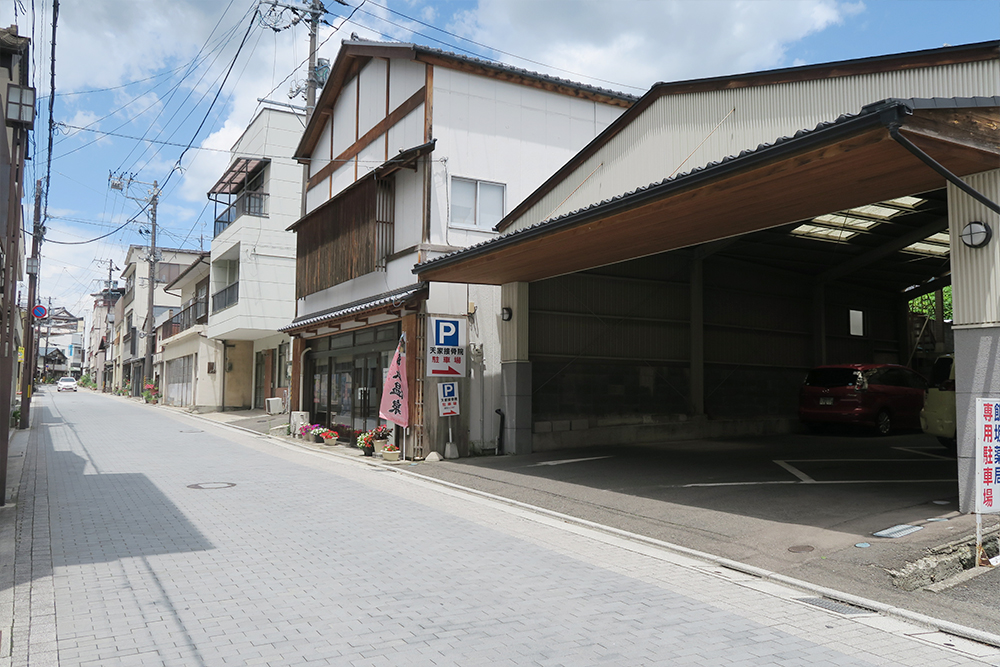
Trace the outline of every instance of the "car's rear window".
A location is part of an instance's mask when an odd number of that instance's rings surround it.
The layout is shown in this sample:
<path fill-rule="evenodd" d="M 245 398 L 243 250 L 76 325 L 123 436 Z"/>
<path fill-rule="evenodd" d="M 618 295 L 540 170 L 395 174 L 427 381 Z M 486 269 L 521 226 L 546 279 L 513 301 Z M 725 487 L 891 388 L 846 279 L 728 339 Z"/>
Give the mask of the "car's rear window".
<path fill-rule="evenodd" d="M 809 386 L 830 387 L 853 386 L 857 383 L 858 374 L 856 370 L 848 368 L 820 368 L 811 370 L 806 379 L 805 384 Z"/>

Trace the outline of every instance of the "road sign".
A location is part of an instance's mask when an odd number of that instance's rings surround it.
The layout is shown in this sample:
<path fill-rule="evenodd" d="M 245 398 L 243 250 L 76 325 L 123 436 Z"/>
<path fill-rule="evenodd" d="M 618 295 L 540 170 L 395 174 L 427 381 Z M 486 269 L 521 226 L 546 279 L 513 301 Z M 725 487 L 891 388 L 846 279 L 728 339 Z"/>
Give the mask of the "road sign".
<path fill-rule="evenodd" d="M 459 409 L 458 386 L 458 382 L 443 382 L 438 384 L 439 412 L 440 417 L 451 416 L 458 416 L 460 412 Z"/>
<path fill-rule="evenodd" d="M 32 310 L 32 314 L 37 318 L 41 319 L 47 317 L 47 310 L 45 306 L 41 304 L 35 305 Z"/>
<path fill-rule="evenodd" d="M 428 324 L 426 365 L 428 377 L 444 377 L 449 378 L 466 377 L 466 369 L 467 319 L 460 317 L 428 317 Z"/>

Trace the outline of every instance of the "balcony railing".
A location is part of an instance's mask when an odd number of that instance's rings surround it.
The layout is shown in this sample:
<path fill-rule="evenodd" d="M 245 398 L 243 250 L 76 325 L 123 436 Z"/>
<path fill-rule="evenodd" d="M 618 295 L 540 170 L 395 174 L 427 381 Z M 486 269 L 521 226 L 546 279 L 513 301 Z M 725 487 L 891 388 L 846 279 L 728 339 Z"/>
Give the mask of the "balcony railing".
<path fill-rule="evenodd" d="M 170 321 L 164 323 L 160 329 L 160 336 L 161 340 L 180 333 L 188 329 L 197 324 L 202 324 L 207 322 L 207 299 L 202 299 L 196 301 L 172 317 Z"/>
<path fill-rule="evenodd" d="M 224 209 L 221 214 L 217 215 L 215 222 L 214 235 L 217 236 L 238 218 L 243 215 L 249 215 L 259 217 L 268 217 L 268 193 L 252 191 L 244 191 L 238 195 L 235 201 Z"/>
<path fill-rule="evenodd" d="M 179 328 L 178 332 L 186 330 L 195 325 L 207 322 L 208 309 L 207 308 L 207 301 L 204 298 L 197 300 L 172 318 L 172 323 L 176 324 Z"/>
<path fill-rule="evenodd" d="M 239 293 L 238 289 L 239 283 L 235 282 L 222 290 L 212 295 L 212 313 L 218 312 L 234 305 L 238 302 Z"/>

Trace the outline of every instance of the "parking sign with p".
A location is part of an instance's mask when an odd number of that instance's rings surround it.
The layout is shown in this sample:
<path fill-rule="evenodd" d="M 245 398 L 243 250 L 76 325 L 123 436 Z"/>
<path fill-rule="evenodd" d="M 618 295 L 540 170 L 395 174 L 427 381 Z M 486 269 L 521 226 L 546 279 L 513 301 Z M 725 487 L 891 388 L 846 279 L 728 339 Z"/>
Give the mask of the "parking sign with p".
<path fill-rule="evenodd" d="M 466 377 L 466 340 L 467 322 L 465 318 L 459 317 L 428 317 L 428 345 L 426 359 L 427 377 Z"/>

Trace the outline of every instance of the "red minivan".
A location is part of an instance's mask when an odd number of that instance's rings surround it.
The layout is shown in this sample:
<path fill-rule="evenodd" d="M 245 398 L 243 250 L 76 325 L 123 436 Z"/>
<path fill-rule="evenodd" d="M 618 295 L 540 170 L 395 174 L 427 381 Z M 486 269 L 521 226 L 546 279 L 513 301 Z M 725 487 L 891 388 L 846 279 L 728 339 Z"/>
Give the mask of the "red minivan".
<path fill-rule="evenodd" d="M 919 374 L 904 366 L 885 364 L 843 364 L 818 367 L 810 371 L 799 393 L 799 418 L 808 427 L 833 424 L 851 424 L 873 427 L 879 435 L 886 435 L 895 428 L 920 429 L 920 417 L 927 381 Z"/>

